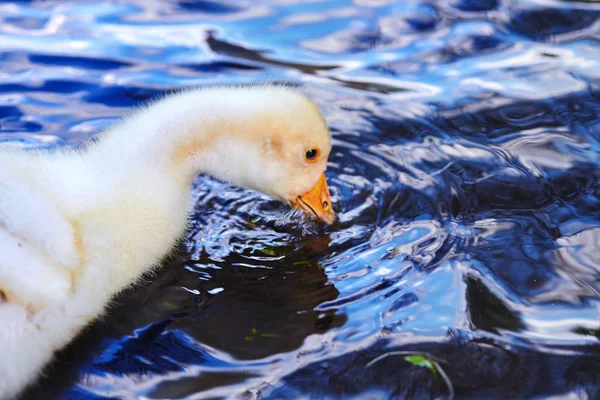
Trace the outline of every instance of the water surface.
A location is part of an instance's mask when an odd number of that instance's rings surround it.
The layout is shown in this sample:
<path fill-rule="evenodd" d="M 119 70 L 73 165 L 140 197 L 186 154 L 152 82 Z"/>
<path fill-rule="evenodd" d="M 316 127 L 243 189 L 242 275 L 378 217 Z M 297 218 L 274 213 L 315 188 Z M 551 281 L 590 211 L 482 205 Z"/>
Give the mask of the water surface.
<path fill-rule="evenodd" d="M 594 2 L 481 0 L 416 1 L 354 0 L 254 2 L 248 1 L 136 1 L 25 2 L 0 3 L 0 140 L 32 147 L 82 143 L 145 101 L 183 87 L 223 83 L 290 82 L 298 85 L 317 102 L 335 136 L 327 174 L 340 221 L 329 227 L 319 227 L 300 219 L 281 225 L 287 206 L 258 194 L 201 177 L 194 184 L 196 206 L 191 227 L 178 252 L 155 279 L 119 297 L 107 315 L 70 346 L 26 398 L 267 398 L 431 398 L 449 396 L 448 387 L 428 370 L 394 355 L 367 368 L 368 362 L 392 350 L 426 354 L 447 372 L 458 398 L 600 397 L 600 168 L 600 4 Z"/>

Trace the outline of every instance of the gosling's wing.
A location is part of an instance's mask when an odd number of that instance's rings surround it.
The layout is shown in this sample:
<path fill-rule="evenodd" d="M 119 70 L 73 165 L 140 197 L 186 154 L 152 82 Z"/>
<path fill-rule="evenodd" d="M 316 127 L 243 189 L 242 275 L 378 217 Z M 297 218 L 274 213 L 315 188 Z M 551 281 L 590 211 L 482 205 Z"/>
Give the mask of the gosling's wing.
<path fill-rule="evenodd" d="M 28 242 L 26 238 L 15 235 L 4 228 L 0 228 L 0 298 L 23 305 L 32 310 L 37 310 L 67 300 L 70 293 L 72 284 L 70 271 L 55 263 Z"/>
<path fill-rule="evenodd" d="M 78 261 L 78 256 L 75 244 L 75 234 L 73 226 L 55 204 L 50 197 L 21 176 L 11 177 L 0 171 L 0 225 L 17 236 L 21 237 L 34 247 L 51 257 L 54 261 L 67 267 L 73 267 Z"/>
<path fill-rule="evenodd" d="M 73 227 L 46 195 L 39 190 L 25 182 L 4 176 L 0 173 L 0 292 L 0 296 L 35 309 L 66 300 L 70 293 L 72 284 L 70 271 L 76 267 L 79 259 L 77 252 Z"/>

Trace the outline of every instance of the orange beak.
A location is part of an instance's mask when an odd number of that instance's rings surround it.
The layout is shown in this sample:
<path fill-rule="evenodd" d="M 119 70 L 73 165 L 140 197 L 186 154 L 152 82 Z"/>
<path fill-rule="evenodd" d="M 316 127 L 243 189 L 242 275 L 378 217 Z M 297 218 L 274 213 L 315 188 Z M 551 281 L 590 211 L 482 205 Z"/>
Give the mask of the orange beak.
<path fill-rule="evenodd" d="M 320 220 L 330 225 L 334 223 L 336 219 L 335 213 L 333 211 L 328 187 L 325 175 L 323 172 L 314 187 L 304 194 L 290 201 L 291 204 L 314 216 Z"/>

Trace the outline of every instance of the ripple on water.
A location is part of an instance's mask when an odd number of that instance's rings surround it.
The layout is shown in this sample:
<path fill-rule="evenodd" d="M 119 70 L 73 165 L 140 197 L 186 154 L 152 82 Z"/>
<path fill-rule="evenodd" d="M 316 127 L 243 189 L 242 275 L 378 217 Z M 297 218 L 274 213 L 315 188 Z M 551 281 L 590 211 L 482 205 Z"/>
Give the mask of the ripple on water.
<path fill-rule="evenodd" d="M 600 243 L 600 113 L 598 29 L 600 10 L 594 2 L 481 0 L 421 1 L 286 1 L 269 2 L 173 1 L 154 3 L 131 0 L 127 2 L 0 3 L 0 140 L 20 146 L 77 144 L 128 113 L 131 107 L 179 88 L 214 83 L 248 83 L 277 80 L 297 82 L 321 108 L 334 136 L 327 174 L 339 221 L 324 227 L 291 213 L 287 206 L 263 196 L 200 176 L 194 186 L 195 209 L 189 232 L 163 270 L 145 284 L 119 297 L 109 314 L 72 345 L 42 383 L 25 395 L 30 398 L 139 397 L 155 398 L 196 396 L 254 398 L 339 397 L 408 398 L 434 397 L 450 393 L 430 372 L 396 355 L 366 367 L 377 355 L 396 350 L 427 354 L 447 371 L 458 396 L 486 398 L 576 396 L 597 397 L 599 381 L 594 367 L 598 364 Z"/>

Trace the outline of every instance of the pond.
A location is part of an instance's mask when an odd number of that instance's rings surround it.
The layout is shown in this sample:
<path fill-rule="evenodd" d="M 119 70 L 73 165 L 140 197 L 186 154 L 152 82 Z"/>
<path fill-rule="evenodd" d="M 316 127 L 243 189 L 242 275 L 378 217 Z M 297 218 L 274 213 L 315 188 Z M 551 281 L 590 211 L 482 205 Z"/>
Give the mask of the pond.
<path fill-rule="evenodd" d="M 600 43 L 600 3 L 550 0 L 499 0 L 393 1 L 389 0 L 171 1 L 25 1 L 0 3 L 0 140 L 32 147 L 80 144 L 148 100 L 183 87 L 230 83 L 285 82 L 296 84 L 320 106 L 335 139 L 327 174 L 339 220 L 333 226 L 320 226 L 300 218 L 286 218 L 288 206 L 267 197 L 201 176 L 194 184 L 195 209 L 190 228 L 177 252 L 156 277 L 118 297 L 105 317 L 95 323 L 59 356 L 43 378 L 23 398 L 240 398 L 438 398 L 531 398 L 600 396 Z"/>

